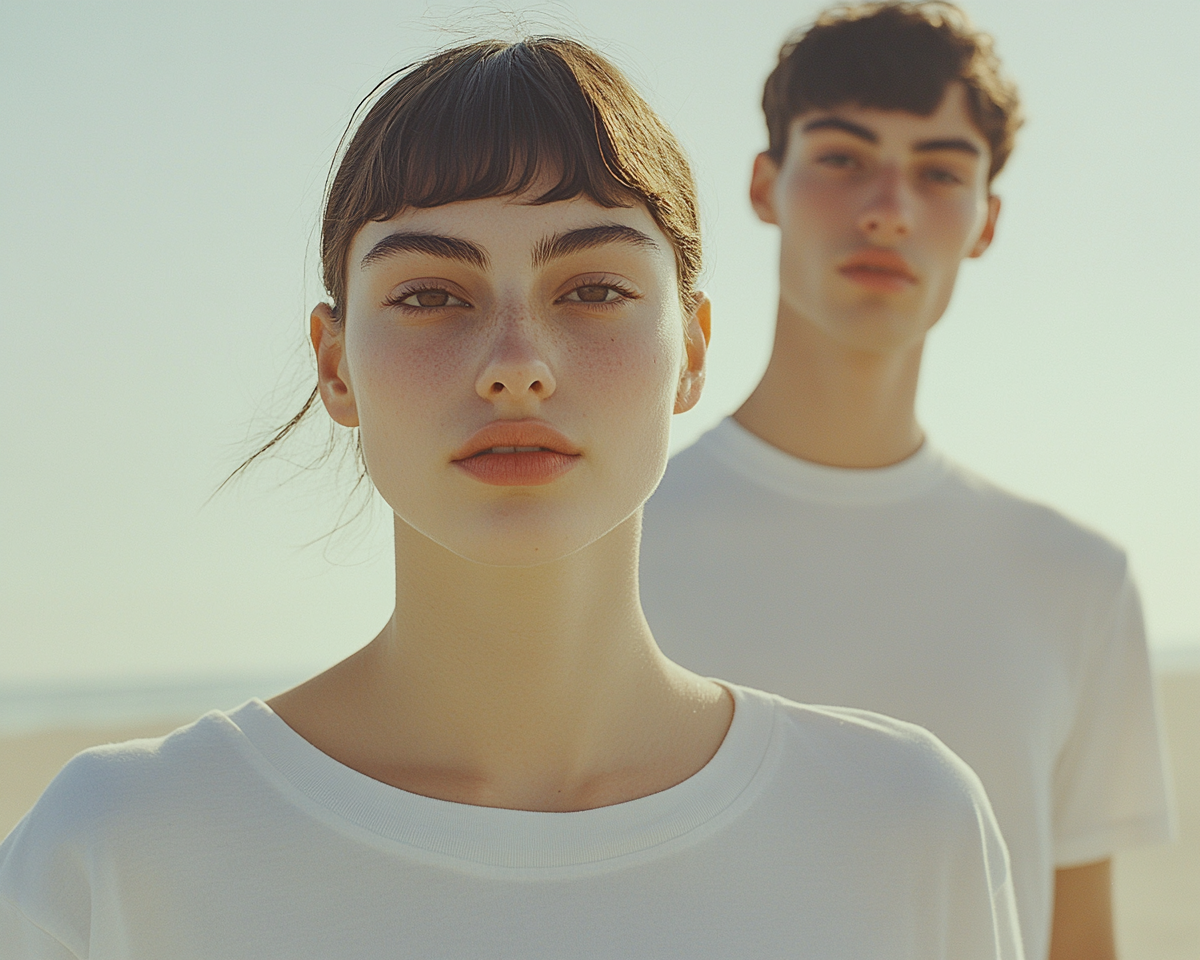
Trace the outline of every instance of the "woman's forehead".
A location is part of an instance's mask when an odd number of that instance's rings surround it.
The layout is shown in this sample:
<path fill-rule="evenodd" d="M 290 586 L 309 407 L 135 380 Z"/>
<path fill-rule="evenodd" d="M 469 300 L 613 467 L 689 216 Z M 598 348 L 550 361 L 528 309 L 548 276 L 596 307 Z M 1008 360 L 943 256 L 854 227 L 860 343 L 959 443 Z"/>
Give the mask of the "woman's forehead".
<path fill-rule="evenodd" d="M 649 250 L 660 249 L 673 259 L 670 242 L 643 204 L 616 207 L 604 206 L 586 196 L 538 204 L 539 191 L 531 190 L 519 195 L 458 201 L 434 207 L 406 208 L 387 220 L 367 222 L 357 233 L 352 244 L 351 263 L 357 265 L 383 240 L 398 233 L 426 234 L 469 241 L 496 257 L 515 248 L 531 248 L 554 235 L 606 225 L 627 227 L 654 242 L 642 245 Z"/>

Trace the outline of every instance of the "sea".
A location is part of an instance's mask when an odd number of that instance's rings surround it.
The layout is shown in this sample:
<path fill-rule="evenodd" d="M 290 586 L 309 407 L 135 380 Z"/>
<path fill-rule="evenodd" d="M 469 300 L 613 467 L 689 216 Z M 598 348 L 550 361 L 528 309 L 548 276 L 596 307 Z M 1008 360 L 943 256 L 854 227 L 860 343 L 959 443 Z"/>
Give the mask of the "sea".
<path fill-rule="evenodd" d="M 315 671 L 306 674 L 290 673 L 251 676 L 151 679 L 81 683 L 51 683 L 0 684 L 0 736 L 14 736 L 48 729 L 114 726 L 166 719 L 188 720 L 198 717 L 211 710 L 229 710 L 253 698 L 266 699 L 291 687 Z"/>
<path fill-rule="evenodd" d="M 157 679 L 84 683 L 48 683 L 0 684 L 0 736 L 9 737 L 50 729 L 104 727 L 167 719 L 188 720 L 212 710 L 229 710 L 254 697 L 266 699 L 295 685 L 315 671 L 293 671 L 249 676 Z M 1200 672 L 1200 639 L 1151 646 L 1152 665 L 1157 673 Z"/>

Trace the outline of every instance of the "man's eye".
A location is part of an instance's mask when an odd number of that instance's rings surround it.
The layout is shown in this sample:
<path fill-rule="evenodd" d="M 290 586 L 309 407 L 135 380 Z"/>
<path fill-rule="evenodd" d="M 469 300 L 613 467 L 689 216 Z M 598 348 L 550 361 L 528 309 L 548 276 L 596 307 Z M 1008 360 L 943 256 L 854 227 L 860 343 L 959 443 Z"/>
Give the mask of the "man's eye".
<path fill-rule="evenodd" d="M 934 183 L 945 185 L 956 185 L 963 182 L 957 175 L 952 172 L 947 170 L 934 168 L 935 169 L 927 169 L 924 174 L 926 179 Z"/>
<path fill-rule="evenodd" d="M 847 169 L 853 166 L 855 162 L 852 156 L 842 153 L 832 153 L 823 155 L 818 158 L 819 163 L 838 169 Z"/>
<path fill-rule="evenodd" d="M 589 303 L 609 303 L 621 298 L 622 294 L 611 286 L 595 284 L 591 284 L 578 287 L 568 293 L 564 299 L 571 301 Z"/>

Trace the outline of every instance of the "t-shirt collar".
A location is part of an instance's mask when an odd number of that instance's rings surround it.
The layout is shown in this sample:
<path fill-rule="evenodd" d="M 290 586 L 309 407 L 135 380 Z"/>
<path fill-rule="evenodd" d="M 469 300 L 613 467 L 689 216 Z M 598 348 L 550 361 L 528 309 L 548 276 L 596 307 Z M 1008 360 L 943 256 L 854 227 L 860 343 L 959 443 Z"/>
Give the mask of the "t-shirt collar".
<path fill-rule="evenodd" d="M 822 465 L 791 456 L 763 440 L 729 417 L 703 436 L 697 444 L 727 467 L 754 482 L 786 496 L 829 505 L 856 506 L 884 505 L 912 499 L 932 489 L 945 479 L 948 473 L 946 460 L 926 440 L 917 451 L 901 462 L 881 468 L 847 468 Z"/>
<path fill-rule="evenodd" d="M 776 716 L 775 698 L 724 683 L 735 699 L 735 715 L 721 745 L 705 767 L 683 782 L 661 792 L 632 801 L 594 809 L 567 813 L 534 812 L 466 805 L 413 794 L 372 779 L 335 761 L 299 736 L 262 701 L 253 700 L 227 715 L 242 735 L 250 754 L 273 771 L 273 779 L 302 806 L 316 805 L 334 826 L 355 827 L 443 862 L 452 861 L 495 869 L 539 870 L 598 865 L 631 855 L 646 854 L 718 819 L 754 791 L 772 736 Z"/>

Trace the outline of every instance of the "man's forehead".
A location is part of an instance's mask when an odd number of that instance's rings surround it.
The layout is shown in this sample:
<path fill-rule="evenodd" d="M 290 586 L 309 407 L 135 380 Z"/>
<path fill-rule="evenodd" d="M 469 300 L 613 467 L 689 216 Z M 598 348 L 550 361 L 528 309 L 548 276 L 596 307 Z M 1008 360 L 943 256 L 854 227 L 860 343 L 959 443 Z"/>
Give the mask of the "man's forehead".
<path fill-rule="evenodd" d="M 967 104 L 966 93 L 960 82 L 948 85 L 939 106 L 931 113 L 925 116 L 903 109 L 886 109 L 849 102 L 831 107 L 808 110 L 792 118 L 789 128 L 792 136 L 828 131 L 840 131 L 872 143 L 900 140 L 911 145 L 925 141 L 960 138 L 974 144 L 982 154 L 987 150 L 988 142 L 972 120 Z"/>

